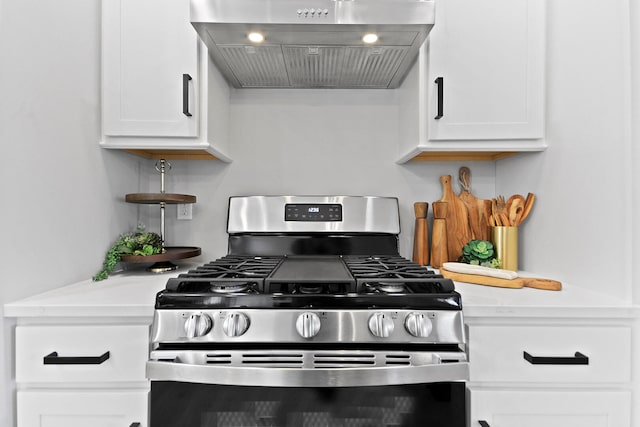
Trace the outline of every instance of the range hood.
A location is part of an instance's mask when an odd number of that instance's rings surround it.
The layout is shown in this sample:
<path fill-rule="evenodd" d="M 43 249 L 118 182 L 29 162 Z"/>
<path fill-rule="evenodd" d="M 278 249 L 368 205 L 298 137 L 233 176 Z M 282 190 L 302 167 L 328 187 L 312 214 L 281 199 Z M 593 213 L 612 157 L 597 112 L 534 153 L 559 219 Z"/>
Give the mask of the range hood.
<path fill-rule="evenodd" d="M 395 88 L 400 85 L 417 57 L 419 48 L 425 40 L 434 23 L 435 6 L 433 1 L 406 0 L 190 0 L 191 23 L 208 48 L 211 59 L 232 86 L 239 88 Z M 362 37 L 367 34 L 375 34 L 378 40 L 366 44 Z M 248 41 L 250 33 L 264 38 L 261 42 Z"/>

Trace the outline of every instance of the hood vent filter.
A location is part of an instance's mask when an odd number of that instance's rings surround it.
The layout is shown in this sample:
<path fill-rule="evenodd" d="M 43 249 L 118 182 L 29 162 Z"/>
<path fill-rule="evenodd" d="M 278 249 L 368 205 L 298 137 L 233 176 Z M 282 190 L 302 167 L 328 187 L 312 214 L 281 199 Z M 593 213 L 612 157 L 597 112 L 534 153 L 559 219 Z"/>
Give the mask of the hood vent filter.
<path fill-rule="evenodd" d="M 231 85 L 237 88 L 394 88 L 399 86 L 415 61 L 420 47 L 434 24 L 435 6 L 432 0 L 190 0 L 192 24 L 208 48 L 209 56 Z M 246 37 L 254 31 L 264 36 L 263 43 L 250 43 Z M 361 39 L 368 33 L 377 34 L 378 40 L 372 44 L 367 44 Z"/>

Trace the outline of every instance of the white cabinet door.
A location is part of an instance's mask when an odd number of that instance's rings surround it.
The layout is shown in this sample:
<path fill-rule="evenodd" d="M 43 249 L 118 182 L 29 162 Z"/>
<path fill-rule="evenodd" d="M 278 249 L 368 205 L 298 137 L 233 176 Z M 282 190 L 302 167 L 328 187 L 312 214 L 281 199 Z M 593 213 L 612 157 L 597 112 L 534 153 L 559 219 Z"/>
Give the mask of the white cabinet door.
<path fill-rule="evenodd" d="M 630 427 L 630 393 L 622 391 L 553 391 L 547 390 L 486 390 L 470 388 L 471 413 L 469 427 L 617 427 Z"/>
<path fill-rule="evenodd" d="M 17 396 L 17 427 L 147 427 L 147 391 L 130 391 L 116 390 L 112 392 L 76 391 L 18 391 Z"/>
<path fill-rule="evenodd" d="M 128 136 L 195 137 L 198 133 L 198 87 L 199 83 L 198 66 L 198 36 L 189 21 L 189 0 L 103 0 L 103 133 L 110 136 Z"/>
<path fill-rule="evenodd" d="M 544 127 L 544 106 L 545 0 L 491 0 L 481 1 L 459 0 L 442 0 L 437 3 L 435 25 L 429 37 L 429 65 L 428 80 L 429 94 L 428 139 L 435 140 L 535 139 L 543 137 Z M 438 114 L 438 85 L 434 81 L 442 77 L 441 118 L 435 118 Z"/>

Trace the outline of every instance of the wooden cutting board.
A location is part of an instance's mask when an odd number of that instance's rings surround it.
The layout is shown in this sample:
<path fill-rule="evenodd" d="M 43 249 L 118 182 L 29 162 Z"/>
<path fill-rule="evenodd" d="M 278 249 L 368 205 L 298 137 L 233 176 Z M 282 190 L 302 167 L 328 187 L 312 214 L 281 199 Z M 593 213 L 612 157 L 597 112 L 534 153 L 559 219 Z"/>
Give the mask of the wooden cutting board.
<path fill-rule="evenodd" d="M 522 277 L 510 280 L 478 275 L 458 273 L 451 272 L 445 269 L 441 269 L 440 272 L 444 277 L 460 282 L 507 288 L 521 288 L 526 287 L 547 290 L 559 291 L 563 288 L 561 282 L 549 279 Z"/>
<path fill-rule="evenodd" d="M 445 175 L 440 177 L 443 193 L 442 198 L 438 201 L 447 202 L 447 207 L 445 220 L 446 228 L 447 243 L 448 261 L 457 261 L 461 256 L 463 246 L 472 240 L 472 233 L 469 224 L 469 216 L 467 207 L 463 201 L 454 192 L 452 187 L 450 175 Z"/>
<path fill-rule="evenodd" d="M 484 240 L 490 240 L 489 216 L 491 215 L 491 201 L 477 198 L 471 193 L 470 185 L 471 179 L 470 169 L 464 166 L 459 169 L 459 179 L 461 191 L 459 195 L 460 200 L 464 203 L 468 211 L 468 221 L 471 232 L 471 239 Z"/>

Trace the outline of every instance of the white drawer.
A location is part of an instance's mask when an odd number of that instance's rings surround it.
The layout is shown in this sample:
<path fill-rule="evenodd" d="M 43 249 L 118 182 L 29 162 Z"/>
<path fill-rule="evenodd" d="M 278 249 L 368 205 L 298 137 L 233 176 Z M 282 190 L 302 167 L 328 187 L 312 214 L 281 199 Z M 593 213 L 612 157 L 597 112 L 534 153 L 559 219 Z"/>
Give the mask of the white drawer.
<path fill-rule="evenodd" d="M 469 387 L 470 404 L 469 425 L 475 427 L 486 425 L 493 427 L 631 427 L 631 391 L 580 390 L 563 391 L 543 389 L 521 390 L 486 390 Z"/>
<path fill-rule="evenodd" d="M 110 325 L 106 326 L 20 326 L 16 328 L 16 382 L 65 382 L 138 381 L 145 380 L 145 364 L 148 359 L 149 327 L 144 325 L 135 325 L 121 326 Z"/>
<path fill-rule="evenodd" d="M 520 325 L 515 326 L 473 325 L 469 327 L 469 347 L 470 381 L 505 382 L 599 383 L 621 383 L 630 381 L 631 356 L 631 328 L 622 326 L 574 326 L 556 325 L 542 326 Z M 576 352 L 588 357 L 588 364 L 562 364 L 576 361 Z M 524 352 L 535 358 L 532 363 L 525 358 Z M 538 358 L 553 358 L 546 361 Z"/>
<path fill-rule="evenodd" d="M 49 391 L 17 391 L 17 426 L 22 427 L 128 427 L 132 426 L 147 427 L 148 391 L 131 391 L 122 389 L 110 391 L 69 390 Z"/>

